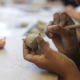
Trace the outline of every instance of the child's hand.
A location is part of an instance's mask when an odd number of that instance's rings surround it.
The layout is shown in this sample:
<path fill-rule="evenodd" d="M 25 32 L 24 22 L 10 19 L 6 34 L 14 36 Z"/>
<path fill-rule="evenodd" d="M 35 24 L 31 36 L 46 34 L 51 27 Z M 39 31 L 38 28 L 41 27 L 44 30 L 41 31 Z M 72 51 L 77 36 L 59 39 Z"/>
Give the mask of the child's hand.
<path fill-rule="evenodd" d="M 77 68 L 72 60 L 71 60 L 63 54 L 59 52 L 53 51 L 53 50 L 49 48 L 49 45 L 48 47 L 46 43 L 41 36 L 37 36 L 36 40 L 37 40 L 38 43 L 41 48 L 44 55 L 35 55 L 36 53 L 39 54 L 41 53 L 38 51 L 35 53 L 27 47 L 26 43 L 24 41 L 23 44 L 23 55 L 24 59 L 29 61 L 33 63 L 39 67 L 43 69 L 44 69 L 55 72 L 61 76 L 65 79 L 66 78 L 68 78 L 68 74 L 70 73 L 73 74 L 71 72 L 73 71 L 74 73 L 74 66 L 76 69 L 76 71 L 78 71 Z"/>
<path fill-rule="evenodd" d="M 65 13 L 63 13 L 60 15 L 59 13 L 55 13 L 57 14 L 54 14 L 54 21 L 51 21 L 47 27 L 45 32 L 48 37 L 52 39 L 53 42 L 57 48 L 59 52 L 63 53 L 73 60 L 74 60 L 78 67 L 80 66 L 80 58 L 79 47 L 76 34 L 76 30 L 74 29 L 69 30 L 64 28 L 66 26 L 70 25 L 74 25 L 74 23 L 72 19 Z M 48 32 L 49 31 L 51 32 Z"/>

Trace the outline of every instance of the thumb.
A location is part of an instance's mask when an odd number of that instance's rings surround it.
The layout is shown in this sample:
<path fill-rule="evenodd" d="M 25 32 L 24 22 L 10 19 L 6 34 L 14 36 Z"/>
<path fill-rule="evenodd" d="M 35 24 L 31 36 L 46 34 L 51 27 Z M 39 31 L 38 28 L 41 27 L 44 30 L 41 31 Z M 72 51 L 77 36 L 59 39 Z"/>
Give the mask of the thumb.
<path fill-rule="evenodd" d="M 66 29 L 63 27 L 56 25 L 51 25 L 53 26 L 49 26 L 48 29 L 50 31 L 53 33 L 56 33 L 62 36 L 67 36 L 71 33 L 70 32 L 68 29 Z"/>
<path fill-rule="evenodd" d="M 39 36 L 36 37 L 36 39 L 39 45 L 43 52 L 46 56 L 46 57 L 50 56 L 51 49 L 49 47 L 43 38 L 39 35 Z"/>

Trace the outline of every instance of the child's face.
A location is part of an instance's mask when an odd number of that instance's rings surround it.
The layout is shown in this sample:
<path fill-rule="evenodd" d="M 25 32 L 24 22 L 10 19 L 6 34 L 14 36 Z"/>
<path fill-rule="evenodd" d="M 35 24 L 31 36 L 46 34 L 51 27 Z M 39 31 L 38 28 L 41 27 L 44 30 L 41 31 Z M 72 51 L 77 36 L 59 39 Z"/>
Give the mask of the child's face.
<path fill-rule="evenodd" d="M 80 0 L 74 0 L 78 3 L 76 4 L 80 4 Z"/>

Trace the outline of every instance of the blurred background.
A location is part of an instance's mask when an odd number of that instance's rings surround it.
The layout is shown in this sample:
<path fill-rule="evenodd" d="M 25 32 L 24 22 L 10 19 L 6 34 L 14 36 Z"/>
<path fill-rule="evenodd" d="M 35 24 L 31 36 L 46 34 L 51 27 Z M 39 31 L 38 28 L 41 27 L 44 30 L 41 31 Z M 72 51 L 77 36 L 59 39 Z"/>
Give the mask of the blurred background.
<path fill-rule="evenodd" d="M 78 12 L 80 12 L 80 8 L 79 7 L 76 3 L 75 1 L 71 0 L 0 0 L 0 36 L 8 37 L 9 36 L 24 36 L 28 33 L 37 33 L 39 32 L 43 34 L 44 36 L 43 32 L 44 34 L 44 30 L 46 26 L 49 21 L 53 20 L 53 15 L 54 13 L 58 12 L 60 13 L 65 11 L 66 12 L 73 18 L 77 25 L 77 22 L 78 24 L 80 19 L 79 17 L 80 13 Z"/>

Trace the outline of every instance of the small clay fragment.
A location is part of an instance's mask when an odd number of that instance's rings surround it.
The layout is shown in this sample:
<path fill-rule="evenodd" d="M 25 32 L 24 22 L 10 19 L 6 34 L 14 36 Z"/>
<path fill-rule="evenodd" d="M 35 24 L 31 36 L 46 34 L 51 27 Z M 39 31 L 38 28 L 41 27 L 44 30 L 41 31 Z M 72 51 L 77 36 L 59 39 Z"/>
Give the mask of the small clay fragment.
<path fill-rule="evenodd" d="M 27 27 L 28 24 L 24 22 L 22 24 L 21 22 L 21 27 Z"/>

